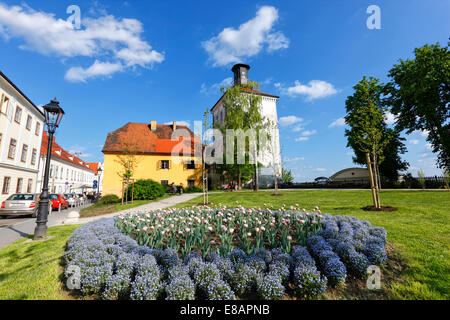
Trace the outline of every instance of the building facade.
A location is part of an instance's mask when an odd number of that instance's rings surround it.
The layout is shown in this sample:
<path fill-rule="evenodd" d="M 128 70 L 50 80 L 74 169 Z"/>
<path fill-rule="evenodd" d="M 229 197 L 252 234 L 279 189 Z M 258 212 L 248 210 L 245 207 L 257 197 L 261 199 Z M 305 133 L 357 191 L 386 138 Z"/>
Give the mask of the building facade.
<path fill-rule="evenodd" d="M 172 125 L 158 125 L 155 120 L 150 123 L 129 123 L 113 132 L 109 133 L 103 148 L 104 158 L 103 184 L 102 195 L 114 194 L 122 198 L 123 182 L 122 173 L 125 169 L 120 163 L 120 158 L 126 154 L 125 150 L 130 148 L 134 150 L 132 157 L 137 163 L 131 178 L 136 180 L 150 179 L 167 186 L 173 183 L 177 185 L 183 184 L 184 187 L 195 186 L 201 186 L 201 140 L 187 126 L 177 126 L 175 121 Z M 200 155 L 195 154 L 195 147 L 200 145 Z M 171 138 L 175 136 L 183 136 L 184 138 Z"/>
<path fill-rule="evenodd" d="M 264 152 L 258 156 L 258 162 L 262 164 L 263 167 L 259 169 L 260 184 L 273 183 L 273 177 L 275 172 L 280 178 L 281 174 L 281 158 L 278 123 L 277 104 L 279 96 L 274 95 L 262 92 L 257 90 L 244 88 L 242 94 L 251 94 L 261 96 L 261 115 L 272 122 L 274 125 L 270 130 L 270 134 L 272 141 L 270 141 Z M 222 96 L 212 108 L 211 111 L 213 118 L 213 127 L 220 123 L 222 126 L 225 124 L 227 111 L 223 101 L 224 96 Z M 248 72 L 251 66 L 244 64 L 237 64 L 233 66 L 232 71 L 234 75 L 234 85 L 248 84 Z M 212 175 L 212 179 L 217 180 L 213 173 Z"/>
<path fill-rule="evenodd" d="M 0 71 L 0 189 L 0 202 L 8 198 L 11 194 L 18 193 L 37 193 L 36 184 L 40 162 L 40 153 L 45 120 L 44 115 L 35 105 L 31 100 L 24 95 L 19 88 Z"/>
<path fill-rule="evenodd" d="M 60 145 L 56 143 L 54 136 L 53 139 L 49 175 L 49 192 L 61 194 L 75 192 L 75 193 L 90 192 L 94 193 L 98 190 L 93 188 L 94 180 L 97 180 L 96 173 L 97 169 L 92 163 L 88 163 L 64 150 Z M 49 138 L 46 131 L 44 130 L 40 154 L 41 160 L 39 166 L 39 173 L 37 183 L 37 190 L 41 190 L 43 184 L 45 164 L 47 155 L 48 140 Z"/>

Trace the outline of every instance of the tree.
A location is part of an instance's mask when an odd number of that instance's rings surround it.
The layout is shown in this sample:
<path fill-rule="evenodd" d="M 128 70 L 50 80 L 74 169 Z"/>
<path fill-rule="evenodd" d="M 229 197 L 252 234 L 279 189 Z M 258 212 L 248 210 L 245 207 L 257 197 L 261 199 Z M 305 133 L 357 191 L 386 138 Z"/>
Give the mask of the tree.
<path fill-rule="evenodd" d="M 409 168 L 409 163 L 401 159 L 401 154 L 405 154 L 407 150 L 404 142 L 406 139 L 400 136 L 400 133 L 398 129 L 387 128 L 384 123 L 383 128 L 386 132 L 382 137 L 385 138 L 390 137 L 389 141 L 383 149 L 384 160 L 379 165 L 380 176 L 386 177 L 389 181 L 397 181 L 400 172 L 405 171 Z M 349 139 L 349 145 L 353 148 L 355 155 L 353 158 L 354 163 L 363 165 L 366 164 L 366 157 L 365 153 L 359 150 L 358 146 L 353 141 Z"/>
<path fill-rule="evenodd" d="M 424 188 L 425 190 L 425 182 L 426 184 L 425 174 L 423 170 L 421 169 L 419 169 L 417 175 L 418 173 L 418 179 L 420 184 L 423 190 Z"/>
<path fill-rule="evenodd" d="M 293 183 L 294 179 L 292 175 L 292 174 L 291 170 L 288 170 L 284 168 L 282 168 L 282 179 L 283 183 L 288 184 L 289 184 Z"/>
<path fill-rule="evenodd" d="M 246 154 L 251 153 L 254 161 L 253 167 L 254 171 L 254 189 L 258 192 L 258 167 L 259 165 L 257 156 L 258 150 L 261 154 L 268 146 L 259 136 L 266 135 L 270 140 L 270 136 L 267 131 L 267 126 L 268 120 L 262 115 L 261 111 L 262 97 L 253 93 L 252 89 L 259 89 L 259 83 L 251 81 L 249 83 L 221 89 L 223 93 L 223 105 L 226 111 L 225 118 L 225 122 L 224 126 L 217 125 L 226 136 L 226 130 L 245 131 L 250 130 L 255 133 L 255 139 L 248 139 L 248 143 L 244 140 Z M 239 164 L 235 161 L 233 167 L 237 168 L 239 179 L 239 187 L 241 187 L 241 179 L 242 169 L 250 163 L 250 159 L 246 155 L 245 159 L 245 164 Z M 235 148 L 234 153 L 236 160 L 238 151 L 236 147 L 237 143 L 234 143 Z M 230 164 L 225 166 L 230 171 Z M 225 145 L 225 149 L 230 147 Z"/>
<path fill-rule="evenodd" d="M 141 159 L 137 156 L 139 152 L 139 148 L 137 144 L 134 144 L 126 142 L 122 144 L 122 150 L 121 154 L 119 154 L 115 160 L 120 166 L 120 170 L 116 173 L 121 177 L 123 183 L 125 182 L 128 188 L 128 183 L 133 176 L 136 168 Z M 124 190 L 122 190 L 122 205 L 123 203 L 123 196 Z"/>
<path fill-rule="evenodd" d="M 368 80 L 365 75 L 362 80 L 353 87 L 355 91 L 353 95 L 348 97 L 346 101 L 346 106 L 347 114 L 345 118 L 345 123 L 351 128 L 345 130 L 348 141 L 348 146 L 353 148 L 366 155 L 366 161 L 370 176 L 374 206 L 381 209 L 379 194 L 379 175 L 378 164 L 384 160 L 383 153 L 384 148 L 392 138 L 392 133 L 383 130 L 384 120 L 384 109 L 382 101 L 382 91 L 383 87 L 380 83 L 378 79 L 371 77 Z"/>
<path fill-rule="evenodd" d="M 433 152 L 437 153 L 437 163 L 440 168 L 450 168 L 450 108 L 449 104 L 450 70 L 450 54 L 449 47 L 442 47 L 438 44 L 428 45 L 415 49 L 415 58 L 411 60 L 401 60 L 390 71 L 388 75 L 391 80 L 386 86 L 385 91 L 386 97 L 386 105 L 392 106 L 391 112 L 397 116 L 397 125 L 400 130 L 407 130 L 408 134 L 416 130 L 428 131 L 427 141 L 433 146 Z"/>

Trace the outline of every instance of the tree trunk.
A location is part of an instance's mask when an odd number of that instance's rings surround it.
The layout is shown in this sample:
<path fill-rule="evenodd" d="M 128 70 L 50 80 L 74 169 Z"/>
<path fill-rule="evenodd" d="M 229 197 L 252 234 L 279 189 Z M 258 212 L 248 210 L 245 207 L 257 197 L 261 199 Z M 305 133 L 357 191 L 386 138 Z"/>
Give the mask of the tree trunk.
<path fill-rule="evenodd" d="M 370 157 L 369 153 L 366 153 L 366 157 L 367 167 L 369 171 L 369 175 L 371 187 L 372 196 L 374 205 L 377 209 L 377 200 L 376 193 L 375 189 L 374 180 L 371 163 Z"/>
<path fill-rule="evenodd" d="M 377 168 L 378 168 L 377 161 L 377 157 L 375 153 L 373 153 L 373 165 L 375 176 L 375 184 L 376 192 L 377 208 L 381 208 L 381 206 L 379 194 L 379 174 Z"/>
<path fill-rule="evenodd" d="M 238 181 L 238 188 L 240 191 L 242 187 L 241 184 L 241 169 L 239 165 Z"/>
<path fill-rule="evenodd" d="M 254 191 L 257 192 L 259 191 L 259 185 L 258 168 L 258 164 L 256 161 L 255 166 L 255 176 L 254 183 L 255 181 Z"/>
<path fill-rule="evenodd" d="M 275 194 L 278 194 L 278 176 L 275 172 L 274 178 L 275 176 L 274 186 L 275 184 Z"/>

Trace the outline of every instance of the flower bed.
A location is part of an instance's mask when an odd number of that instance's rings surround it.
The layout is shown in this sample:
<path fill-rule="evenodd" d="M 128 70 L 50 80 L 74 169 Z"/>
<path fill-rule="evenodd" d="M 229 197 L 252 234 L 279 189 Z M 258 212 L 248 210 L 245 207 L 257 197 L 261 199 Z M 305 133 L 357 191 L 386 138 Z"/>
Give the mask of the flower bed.
<path fill-rule="evenodd" d="M 80 293 L 84 295 L 96 294 L 105 299 L 165 299 L 169 300 L 200 299 L 233 299 L 257 296 L 261 299 L 280 299 L 287 295 L 310 299 L 319 297 L 330 286 L 339 286 L 346 281 L 348 274 L 360 279 L 365 279 L 368 265 L 382 265 L 386 260 L 386 233 L 383 228 L 372 227 L 369 222 L 350 217 L 322 215 L 319 210 L 309 213 L 284 208 L 274 211 L 267 209 L 247 209 L 239 207 L 230 209 L 224 208 L 195 208 L 187 210 L 168 210 L 101 220 L 81 227 L 75 231 L 68 242 L 65 257 L 65 278 L 71 277 L 75 265 L 80 268 Z"/>

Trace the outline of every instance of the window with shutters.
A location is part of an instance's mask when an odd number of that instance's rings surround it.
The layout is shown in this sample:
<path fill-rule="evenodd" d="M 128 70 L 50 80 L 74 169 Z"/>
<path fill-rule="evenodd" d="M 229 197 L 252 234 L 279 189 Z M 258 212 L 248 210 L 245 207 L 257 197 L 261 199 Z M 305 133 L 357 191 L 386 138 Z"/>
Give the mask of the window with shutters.
<path fill-rule="evenodd" d="M 26 129 L 30 131 L 31 131 L 32 123 L 32 118 L 29 114 L 27 118 Z"/>
<path fill-rule="evenodd" d="M 27 193 L 32 193 L 32 185 L 33 181 L 32 179 L 28 179 Z"/>
<path fill-rule="evenodd" d="M 161 180 L 161 185 L 169 186 L 167 185 L 169 184 L 168 180 Z"/>
<path fill-rule="evenodd" d="M 3 95 L 2 96 L 2 101 L 0 101 L 0 112 L 6 115 L 8 114 L 8 110 L 9 98 Z"/>
<path fill-rule="evenodd" d="M 36 124 L 35 135 L 39 136 L 40 134 L 40 126 L 41 126 L 40 122 L 36 121 Z"/>
<path fill-rule="evenodd" d="M 28 145 L 24 144 L 23 145 L 21 157 L 21 162 L 24 162 L 25 163 L 27 159 Z"/>
<path fill-rule="evenodd" d="M 9 192 L 10 183 L 11 179 L 10 177 L 4 177 L 3 185 L 2 190 L 2 194 L 8 194 Z"/>
<path fill-rule="evenodd" d="M 15 153 L 17 144 L 17 140 L 16 140 L 12 138 L 11 137 L 10 144 L 8 154 L 8 158 L 13 160 L 15 156 Z"/>
<path fill-rule="evenodd" d="M 33 148 L 32 153 L 31 164 L 34 165 L 36 164 L 37 156 L 37 150 Z"/>
<path fill-rule="evenodd" d="M 161 163 L 161 169 L 169 169 L 169 160 L 162 160 Z"/>
<path fill-rule="evenodd" d="M 18 178 L 17 180 L 16 193 L 22 193 L 23 178 Z"/>
<path fill-rule="evenodd" d="M 188 187 L 194 187 L 195 185 L 195 180 L 188 180 Z"/>
<path fill-rule="evenodd" d="M 16 108 L 16 110 L 14 120 L 16 123 L 20 124 L 21 120 L 22 112 L 22 107 L 21 109 L 18 105 Z"/>
<path fill-rule="evenodd" d="M 193 161 L 188 161 L 186 165 L 187 165 L 187 169 L 191 169 L 189 170 L 195 169 L 195 162 Z"/>

